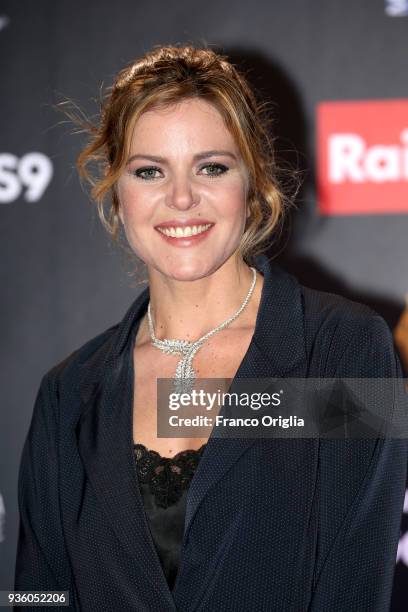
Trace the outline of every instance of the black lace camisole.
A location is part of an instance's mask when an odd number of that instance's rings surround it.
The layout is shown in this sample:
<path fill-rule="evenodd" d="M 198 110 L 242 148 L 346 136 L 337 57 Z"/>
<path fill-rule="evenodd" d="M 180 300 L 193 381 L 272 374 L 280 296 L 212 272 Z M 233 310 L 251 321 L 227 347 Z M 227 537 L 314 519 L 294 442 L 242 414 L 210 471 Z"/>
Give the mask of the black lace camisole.
<path fill-rule="evenodd" d="M 179 565 L 185 518 L 187 491 L 206 445 L 205 443 L 197 450 L 189 449 L 178 453 L 172 457 L 163 457 L 157 452 L 149 449 L 139 443 L 133 445 L 138 480 L 146 513 L 148 517 L 153 540 L 171 591 L 173 589 Z"/>

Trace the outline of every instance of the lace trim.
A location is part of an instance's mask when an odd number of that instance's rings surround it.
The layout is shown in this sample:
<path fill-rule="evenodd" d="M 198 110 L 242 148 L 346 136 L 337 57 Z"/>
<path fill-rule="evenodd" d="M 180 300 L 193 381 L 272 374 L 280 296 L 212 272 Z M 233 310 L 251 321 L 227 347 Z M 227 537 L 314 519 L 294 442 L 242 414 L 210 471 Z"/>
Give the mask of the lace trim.
<path fill-rule="evenodd" d="M 163 457 L 156 451 L 149 449 L 144 444 L 136 443 L 134 449 L 138 478 L 141 483 L 148 484 L 150 491 L 154 496 L 158 506 L 165 508 L 177 502 L 188 487 L 193 477 L 198 464 L 207 443 L 205 443 L 198 449 L 188 449 L 180 452 L 171 457 Z"/>

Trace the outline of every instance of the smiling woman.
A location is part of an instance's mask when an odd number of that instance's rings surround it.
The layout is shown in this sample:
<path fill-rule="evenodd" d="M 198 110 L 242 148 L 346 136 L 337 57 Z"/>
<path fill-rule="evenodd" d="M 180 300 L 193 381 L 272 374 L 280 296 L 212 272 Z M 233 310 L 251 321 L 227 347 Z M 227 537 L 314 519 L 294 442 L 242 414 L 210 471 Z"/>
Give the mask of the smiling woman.
<path fill-rule="evenodd" d="M 237 250 L 244 232 L 248 214 L 247 203 L 248 176 L 240 152 L 217 109 L 205 101 L 192 98 L 164 110 L 157 109 L 145 112 L 134 126 L 130 146 L 130 157 L 125 170 L 119 178 L 116 187 L 119 205 L 118 214 L 125 228 L 128 241 L 132 249 L 146 264 L 167 277 L 179 280 L 196 280 L 216 272 Z M 160 158 L 153 154 L 159 151 L 163 154 Z"/>
<path fill-rule="evenodd" d="M 190 47 L 159 47 L 120 71 L 104 102 L 99 126 L 95 126 L 73 119 L 93 135 L 91 141 L 78 158 L 78 168 L 81 176 L 92 184 L 92 195 L 98 204 L 101 220 L 115 240 L 119 234 L 120 199 L 117 187 L 119 178 L 126 169 L 144 181 L 164 179 L 189 155 L 188 163 L 196 162 L 195 176 L 219 177 L 226 173 L 245 177 L 246 191 L 247 219 L 239 247 L 241 256 L 247 262 L 264 248 L 266 242 L 270 246 L 284 217 L 285 206 L 290 204 L 279 186 L 272 139 L 269 129 L 268 103 L 259 103 L 245 79 L 226 58 L 208 49 L 197 49 Z M 97 162 L 99 169 L 95 177 L 88 172 L 89 162 Z M 163 155 L 163 138 L 170 143 L 174 142 L 169 155 Z M 193 128 L 184 113 L 187 109 L 195 123 Z M 111 195 L 108 214 L 105 209 L 105 197 Z"/>
<path fill-rule="evenodd" d="M 165 378 L 178 389 L 200 392 L 199 380 L 216 384 L 216 392 L 237 391 L 247 379 L 306 378 L 390 378 L 400 381 L 403 376 L 388 327 L 375 311 L 337 295 L 311 290 L 262 253 L 270 247 L 284 217 L 285 200 L 278 185 L 268 121 L 247 82 L 227 58 L 209 49 L 176 46 L 156 48 L 121 71 L 105 99 L 98 125 L 85 124 L 92 138 L 77 160 L 81 176 L 88 179 L 103 223 L 115 240 L 123 230 L 132 252 L 147 265 L 149 285 L 130 306 L 122 321 L 94 337 L 43 376 L 20 466 L 19 487 L 20 529 L 16 565 L 15 590 L 70 591 L 67 609 L 86 612 L 202 612 L 206 611 L 241 612 L 385 612 L 389 605 L 405 487 L 407 444 L 404 439 L 331 439 L 326 427 L 324 437 L 299 437 L 296 418 L 278 420 L 279 428 L 294 435 L 255 438 L 251 431 L 254 419 L 243 419 L 237 438 L 217 436 L 209 414 L 198 427 L 176 431 L 168 424 L 159 434 L 158 381 Z M 396 408 L 394 395 L 383 408 L 391 420 Z M 239 421 L 225 414 L 223 405 L 217 418 L 222 424 Z M 89 162 L 97 162 L 97 174 L 90 174 Z M 188 422 L 180 409 L 179 422 Z"/>

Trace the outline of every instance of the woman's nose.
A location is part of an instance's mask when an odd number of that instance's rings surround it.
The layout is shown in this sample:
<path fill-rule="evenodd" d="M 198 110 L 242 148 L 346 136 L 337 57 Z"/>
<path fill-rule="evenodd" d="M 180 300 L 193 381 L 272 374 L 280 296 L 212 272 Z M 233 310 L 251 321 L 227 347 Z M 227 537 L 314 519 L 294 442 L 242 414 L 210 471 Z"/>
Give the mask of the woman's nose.
<path fill-rule="evenodd" d="M 171 181 L 166 198 L 167 199 L 166 204 L 171 208 L 175 208 L 181 210 L 187 210 L 192 207 L 196 206 L 199 202 L 199 196 L 191 180 L 187 177 L 179 177 Z"/>

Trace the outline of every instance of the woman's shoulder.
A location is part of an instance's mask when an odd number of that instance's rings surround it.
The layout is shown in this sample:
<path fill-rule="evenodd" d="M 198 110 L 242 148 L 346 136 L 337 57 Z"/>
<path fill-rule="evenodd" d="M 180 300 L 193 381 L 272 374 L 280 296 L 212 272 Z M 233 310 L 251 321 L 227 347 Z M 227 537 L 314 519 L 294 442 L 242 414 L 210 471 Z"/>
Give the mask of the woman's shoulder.
<path fill-rule="evenodd" d="M 330 291 L 315 289 L 303 283 L 301 278 L 278 263 L 261 260 L 262 269 L 266 274 L 266 279 L 272 299 L 275 300 L 277 290 L 279 294 L 279 304 L 290 312 L 293 317 L 303 317 L 305 325 L 318 329 L 323 329 L 335 328 L 342 324 L 346 326 L 371 326 L 374 321 L 380 321 L 383 325 L 387 326 L 383 317 L 370 306 L 361 302 Z"/>
<path fill-rule="evenodd" d="M 97 373 L 100 366 L 106 362 L 106 358 L 110 355 L 118 355 L 123 349 L 130 335 L 133 328 L 138 322 L 146 309 L 149 296 L 148 290 L 144 289 L 134 300 L 130 305 L 121 320 L 90 339 L 73 351 L 66 357 L 50 369 L 44 376 L 54 379 L 69 378 L 71 383 L 73 378 L 86 376 L 89 381 Z"/>
<path fill-rule="evenodd" d="M 394 362 L 395 358 L 392 332 L 386 321 L 379 313 L 369 306 L 338 294 L 314 289 L 300 285 L 303 305 L 306 344 L 311 352 L 318 352 L 321 365 L 324 360 L 324 371 L 339 374 L 339 365 L 349 363 L 346 372 L 354 372 L 355 376 L 370 375 L 389 377 L 394 370 Z"/>
<path fill-rule="evenodd" d="M 328 333 L 331 330 L 349 337 L 359 329 L 361 333 L 365 331 L 383 329 L 383 333 L 388 336 L 392 332 L 384 318 L 378 312 L 368 305 L 341 295 L 336 293 L 313 289 L 299 283 L 302 299 L 303 311 L 305 324 L 312 328 Z"/>
<path fill-rule="evenodd" d="M 300 283 L 299 284 L 305 308 L 305 316 L 313 319 L 317 319 L 337 321 L 341 319 L 347 319 L 360 321 L 374 318 L 378 318 L 382 319 L 381 315 L 370 306 L 363 303 L 333 292 L 314 289 Z"/>
<path fill-rule="evenodd" d="M 67 379 L 71 381 L 79 378 L 83 370 L 83 366 L 89 365 L 88 371 L 92 371 L 97 364 L 104 360 L 109 351 L 116 336 L 120 323 L 116 324 L 106 329 L 88 340 L 72 351 L 64 358 L 55 364 L 45 373 L 43 377 L 49 384 L 63 381 Z"/>

